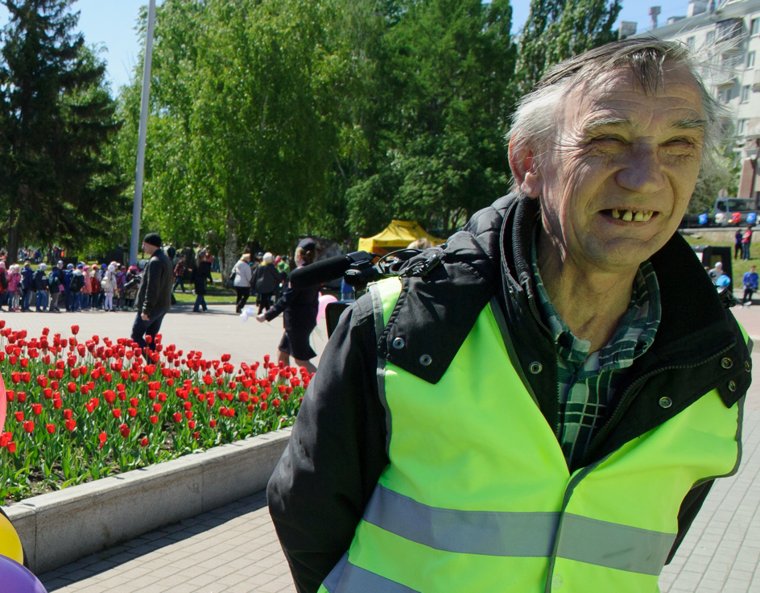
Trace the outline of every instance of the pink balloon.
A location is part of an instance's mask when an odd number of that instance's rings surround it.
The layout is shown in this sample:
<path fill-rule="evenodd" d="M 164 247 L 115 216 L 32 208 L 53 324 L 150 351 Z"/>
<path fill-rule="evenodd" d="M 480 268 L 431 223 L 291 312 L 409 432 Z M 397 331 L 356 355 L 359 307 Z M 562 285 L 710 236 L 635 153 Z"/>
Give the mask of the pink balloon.
<path fill-rule="evenodd" d="M 7 406 L 6 391 L 3 379 L 0 373 L 0 433 L 2 433 L 4 427 L 6 416 L 7 410 Z"/>
<path fill-rule="evenodd" d="M 9 593 L 47 593 L 46 589 L 33 573 L 22 565 L 7 557 L 0 555 L 0 590 Z"/>
<path fill-rule="evenodd" d="M 332 302 L 337 302 L 338 299 L 332 295 L 320 295 L 319 300 L 317 320 L 320 324 L 325 318 L 325 313 L 327 305 Z"/>

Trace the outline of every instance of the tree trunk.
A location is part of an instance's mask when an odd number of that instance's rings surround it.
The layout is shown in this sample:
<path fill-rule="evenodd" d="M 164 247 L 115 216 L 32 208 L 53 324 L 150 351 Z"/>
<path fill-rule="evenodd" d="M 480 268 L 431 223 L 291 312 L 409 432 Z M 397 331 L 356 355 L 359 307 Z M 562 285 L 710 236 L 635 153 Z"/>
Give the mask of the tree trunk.
<path fill-rule="evenodd" d="M 225 235 L 223 252 L 221 256 L 220 267 L 222 274 L 223 281 L 225 282 L 231 277 L 231 270 L 238 258 L 238 239 L 236 229 L 236 221 L 234 216 L 231 212 L 227 212 L 227 223 L 226 227 L 227 231 Z"/>

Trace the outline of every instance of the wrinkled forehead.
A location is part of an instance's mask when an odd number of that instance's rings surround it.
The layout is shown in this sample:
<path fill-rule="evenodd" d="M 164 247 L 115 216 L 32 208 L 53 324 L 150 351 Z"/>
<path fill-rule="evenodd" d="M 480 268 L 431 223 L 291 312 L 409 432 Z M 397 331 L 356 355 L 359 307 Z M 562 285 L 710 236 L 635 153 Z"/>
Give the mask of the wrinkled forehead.
<path fill-rule="evenodd" d="M 675 120 L 690 120 L 705 122 L 705 112 L 701 88 L 689 69 L 681 65 L 671 65 L 665 64 L 656 77 L 652 76 L 642 77 L 640 73 L 629 67 L 616 68 L 603 73 L 592 79 L 584 78 L 576 82 L 566 95 L 567 100 L 562 103 L 563 120 L 565 124 L 598 117 L 615 119 L 617 117 L 624 119 L 638 114 L 673 118 Z"/>
<path fill-rule="evenodd" d="M 602 102 L 608 96 L 618 97 L 627 94 L 653 97 L 677 95 L 692 103 L 695 110 L 703 111 L 703 104 L 700 86 L 693 74 L 685 65 L 665 62 L 660 68 L 637 69 L 631 66 L 624 66 L 594 73 L 594 75 L 579 76 L 571 85 L 568 92 L 576 97 L 585 97 Z"/>

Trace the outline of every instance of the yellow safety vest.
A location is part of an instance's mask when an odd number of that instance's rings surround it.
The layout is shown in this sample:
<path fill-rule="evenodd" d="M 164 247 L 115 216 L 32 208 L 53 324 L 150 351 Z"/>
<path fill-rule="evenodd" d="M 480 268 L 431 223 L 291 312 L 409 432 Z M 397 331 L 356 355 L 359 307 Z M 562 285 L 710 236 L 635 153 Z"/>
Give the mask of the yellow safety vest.
<path fill-rule="evenodd" d="M 658 591 L 658 578 L 678 531 L 677 514 L 686 494 L 699 482 L 734 472 L 739 462 L 739 406 L 726 407 L 716 391 L 712 391 L 672 418 L 591 465 L 570 473 L 556 436 L 512 365 L 491 305 L 487 305 L 439 383 L 432 385 L 388 362 L 380 361 L 379 386 L 388 411 L 390 463 L 382 473 L 347 553 L 323 582 L 320 593 L 520 593 L 559 592 L 640 593 Z M 394 278 L 373 285 L 372 294 L 381 323 L 386 323 L 398 297 L 401 284 Z"/>

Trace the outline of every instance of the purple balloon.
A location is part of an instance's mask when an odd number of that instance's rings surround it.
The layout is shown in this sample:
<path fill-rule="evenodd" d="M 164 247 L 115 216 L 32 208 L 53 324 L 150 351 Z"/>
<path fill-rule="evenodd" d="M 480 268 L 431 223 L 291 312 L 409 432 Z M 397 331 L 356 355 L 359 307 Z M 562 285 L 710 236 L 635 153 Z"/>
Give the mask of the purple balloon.
<path fill-rule="evenodd" d="M 0 589 L 4 593 L 48 593 L 44 587 L 34 574 L 22 565 L 11 559 L 0 554 Z"/>

